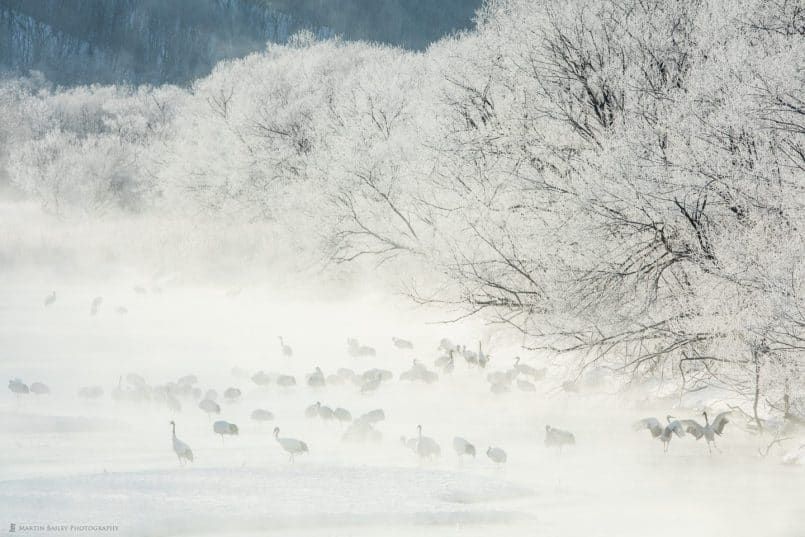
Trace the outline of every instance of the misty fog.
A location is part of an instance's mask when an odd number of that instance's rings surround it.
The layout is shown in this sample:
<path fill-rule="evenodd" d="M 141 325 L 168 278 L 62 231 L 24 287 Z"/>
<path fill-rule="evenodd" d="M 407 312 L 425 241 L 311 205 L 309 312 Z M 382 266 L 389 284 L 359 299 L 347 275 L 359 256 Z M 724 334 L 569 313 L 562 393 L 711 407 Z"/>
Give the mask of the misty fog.
<path fill-rule="evenodd" d="M 486 2 L 343 2 L 340 9 L 321 2 L 202 2 L 190 13 L 186 2 L 63 3 L 44 1 L 0 3 L 0 151 L 0 371 L 7 386 L 0 397 L 0 530 L 26 534 L 212 535 L 701 535 L 794 537 L 805 533 L 805 317 L 802 225 L 805 221 L 804 11 L 794 3 L 751 0 L 690 2 L 490 0 Z"/>

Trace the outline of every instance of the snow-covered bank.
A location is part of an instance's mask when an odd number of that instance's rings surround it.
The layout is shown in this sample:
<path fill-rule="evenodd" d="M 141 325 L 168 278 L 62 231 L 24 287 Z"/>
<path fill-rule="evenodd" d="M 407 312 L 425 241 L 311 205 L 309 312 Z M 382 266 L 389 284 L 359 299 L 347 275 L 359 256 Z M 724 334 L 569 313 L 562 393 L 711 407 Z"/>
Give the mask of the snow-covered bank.
<path fill-rule="evenodd" d="M 463 472 L 411 468 L 367 466 L 353 467 L 309 463 L 293 465 L 281 463 L 269 468 L 248 467 L 192 469 L 175 468 L 143 472 L 98 474 L 58 479 L 38 479 L 5 482 L 2 491 L 3 519 L 26 521 L 62 521 L 75 520 L 116 522 L 128 534 L 208 533 L 222 529 L 269 529 L 354 526 L 402 526 L 414 524 L 452 525 L 523 522 L 528 518 L 525 514 L 510 510 L 498 502 L 528 495 L 529 491 L 493 477 L 473 475 Z"/>

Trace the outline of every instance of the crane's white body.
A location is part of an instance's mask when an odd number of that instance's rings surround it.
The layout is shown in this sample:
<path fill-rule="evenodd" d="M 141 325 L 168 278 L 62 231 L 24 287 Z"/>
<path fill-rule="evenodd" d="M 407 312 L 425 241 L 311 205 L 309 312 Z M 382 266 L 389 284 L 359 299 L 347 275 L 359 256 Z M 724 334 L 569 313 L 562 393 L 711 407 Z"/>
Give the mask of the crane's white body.
<path fill-rule="evenodd" d="M 278 386 L 287 387 L 296 386 L 296 381 L 294 376 L 282 374 L 277 377 L 276 382 Z"/>
<path fill-rule="evenodd" d="M 138 374 L 133 372 L 131 372 L 126 375 L 126 382 L 130 385 L 139 388 L 146 386 L 145 378 Z"/>
<path fill-rule="evenodd" d="M 305 411 L 305 417 L 312 419 L 319 417 L 319 409 L 321 405 L 320 401 L 316 403 L 307 407 Z"/>
<path fill-rule="evenodd" d="M 490 355 L 483 352 L 481 343 L 479 341 L 478 360 L 478 365 L 484 369 L 491 359 Z"/>
<path fill-rule="evenodd" d="M 203 399 L 198 405 L 200 409 L 207 413 L 208 417 L 212 414 L 220 414 L 221 409 L 219 405 L 214 401 L 207 399 Z"/>
<path fill-rule="evenodd" d="M 274 430 L 274 435 L 276 440 L 282 448 L 285 451 L 290 454 L 289 462 L 294 462 L 295 455 L 297 455 L 309 452 L 307 444 L 300 440 L 292 438 L 287 438 L 279 437 L 279 432 L 280 430 L 277 426 Z"/>
<path fill-rule="evenodd" d="M 90 313 L 93 316 L 97 314 L 101 305 L 102 305 L 103 300 L 104 299 L 100 296 L 94 298 L 91 304 Z"/>
<path fill-rule="evenodd" d="M 251 379 L 253 383 L 259 386 L 266 386 L 270 384 L 272 380 L 272 377 L 263 371 L 259 371 L 253 375 L 252 375 Z"/>
<path fill-rule="evenodd" d="M 410 438 L 405 438 L 407 437 L 403 436 L 399 438 L 401 443 L 406 449 L 409 449 L 415 453 L 416 453 L 417 449 L 417 445 L 418 439 L 414 437 Z"/>
<path fill-rule="evenodd" d="M 334 413 L 332 409 L 328 406 L 324 405 L 319 405 L 318 412 L 321 419 L 328 421 L 334 419 Z"/>
<path fill-rule="evenodd" d="M 382 434 L 374 428 L 373 424 L 361 418 L 353 421 L 342 437 L 342 440 L 352 442 L 379 442 L 382 438 Z"/>
<path fill-rule="evenodd" d="M 233 401 L 238 399 L 241 397 L 242 393 L 240 389 L 235 387 L 229 387 L 224 392 L 224 398 Z"/>
<path fill-rule="evenodd" d="M 450 350 L 448 353 L 439 357 L 434 360 L 434 366 L 438 368 L 443 368 L 454 361 L 454 350 Z"/>
<path fill-rule="evenodd" d="M 193 453 L 189 445 L 177 438 L 175 431 L 175 422 L 171 421 L 172 429 L 172 441 L 173 449 L 179 460 L 180 464 L 184 464 L 184 461 L 194 462 L 194 458 Z"/>
<path fill-rule="evenodd" d="M 474 445 L 467 440 L 461 437 L 454 437 L 453 442 L 453 447 L 460 460 L 466 455 L 471 455 L 474 459 L 476 455 L 476 450 Z"/>
<path fill-rule="evenodd" d="M 517 382 L 517 386 L 521 391 L 530 392 L 536 392 L 536 386 L 532 383 L 526 380 L 518 379 Z"/>
<path fill-rule="evenodd" d="M 360 344 L 357 339 L 349 338 L 347 341 L 347 346 L 348 354 L 353 357 L 372 357 L 376 356 L 376 350 L 372 347 Z"/>
<path fill-rule="evenodd" d="M 19 395 L 28 394 L 30 391 L 29 387 L 25 384 L 19 379 L 13 379 L 9 380 L 8 387 L 10 391 L 19 397 Z"/>
<path fill-rule="evenodd" d="M 478 365 L 478 355 L 474 352 L 469 350 L 465 347 L 461 347 L 460 350 L 461 353 L 467 363 L 468 367 L 470 367 L 474 365 Z"/>
<path fill-rule="evenodd" d="M 43 383 L 39 382 L 33 382 L 29 388 L 31 392 L 37 395 L 42 395 L 50 393 L 50 388 Z"/>
<path fill-rule="evenodd" d="M 308 376 L 307 381 L 308 386 L 313 387 L 322 387 L 326 385 L 326 380 L 324 375 L 320 367 L 316 367 L 316 370 Z"/>
<path fill-rule="evenodd" d="M 270 421 L 274 419 L 274 415 L 270 411 L 263 409 L 255 409 L 251 415 L 251 419 L 259 422 Z"/>
<path fill-rule="evenodd" d="M 418 435 L 416 449 L 417 454 L 424 459 L 429 459 L 438 457 L 441 453 L 440 445 L 432 438 L 422 435 L 422 429 L 420 424 L 418 427 Z"/>
<path fill-rule="evenodd" d="M 193 374 L 189 374 L 181 377 L 177 380 L 177 384 L 184 386 L 191 386 L 197 384 L 198 380 L 197 376 Z"/>
<path fill-rule="evenodd" d="M 399 349 L 406 350 L 413 350 L 413 343 L 407 340 L 395 337 L 391 337 L 392 341 L 395 346 Z"/>
<path fill-rule="evenodd" d="M 520 374 L 531 377 L 535 381 L 541 380 L 545 377 L 547 370 L 544 368 L 538 369 L 531 366 L 527 364 L 519 363 L 522 361 L 518 355 L 515 359 L 515 368 Z"/>
<path fill-rule="evenodd" d="M 507 455 L 505 451 L 501 448 L 497 447 L 492 447 L 490 446 L 486 453 L 489 459 L 495 463 L 501 465 L 507 462 Z"/>
<path fill-rule="evenodd" d="M 442 338 L 436 350 L 442 350 L 446 352 L 450 352 L 458 348 L 454 345 L 452 341 L 446 338 Z"/>
<path fill-rule="evenodd" d="M 455 365 L 455 364 L 452 353 L 451 353 L 447 362 L 443 367 L 441 372 L 445 375 L 452 373 L 454 369 Z"/>
<path fill-rule="evenodd" d="M 171 412 L 175 414 L 181 412 L 181 404 L 179 400 L 171 394 L 167 394 L 165 400 L 166 406 Z"/>
<path fill-rule="evenodd" d="M 103 396 L 104 391 L 102 387 L 98 386 L 87 386 L 79 389 L 78 396 L 84 399 L 97 399 Z"/>
<path fill-rule="evenodd" d="M 383 409 L 375 409 L 366 413 L 359 418 L 362 421 L 372 424 L 385 420 L 386 417 Z"/>
<path fill-rule="evenodd" d="M 235 435 L 239 435 L 239 430 L 236 424 L 228 422 L 223 420 L 220 420 L 213 423 L 213 430 L 215 434 L 221 435 L 222 441 L 225 435 L 233 436 Z"/>
<path fill-rule="evenodd" d="M 360 391 L 362 393 L 370 393 L 376 391 L 380 386 L 382 382 L 382 378 L 378 376 L 368 378 L 357 376 L 355 377 L 359 379 Z"/>
<path fill-rule="evenodd" d="M 438 376 L 436 373 L 429 370 L 422 364 L 415 360 L 414 360 L 411 368 L 400 375 L 400 380 L 413 381 L 421 381 L 429 384 L 438 381 Z"/>
<path fill-rule="evenodd" d="M 341 423 L 347 423 L 352 421 L 352 417 L 350 412 L 343 408 L 339 407 L 334 410 L 333 414 L 335 419 Z"/>
<path fill-rule="evenodd" d="M 546 425 L 546 433 L 544 442 L 546 447 L 557 447 L 561 453 L 561 451 L 564 446 L 575 445 L 575 437 L 572 433 Z"/>
<path fill-rule="evenodd" d="M 284 340 L 282 336 L 279 336 L 279 340 L 281 348 L 282 354 L 285 357 L 292 357 L 293 355 L 293 349 L 288 345 L 284 343 Z"/>

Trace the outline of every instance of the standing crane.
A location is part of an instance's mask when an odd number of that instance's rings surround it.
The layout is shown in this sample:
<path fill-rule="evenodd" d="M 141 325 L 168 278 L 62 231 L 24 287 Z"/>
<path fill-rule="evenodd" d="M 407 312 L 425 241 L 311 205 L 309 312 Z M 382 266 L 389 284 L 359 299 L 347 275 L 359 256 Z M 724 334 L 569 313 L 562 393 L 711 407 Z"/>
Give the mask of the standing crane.
<path fill-rule="evenodd" d="M 404 350 L 413 350 L 413 343 L 407 340 L 395 337 L 391 337 L 393 343 L 396 348 Z"/>
<path fill-rule="evenodd" d="M 98 312 L 103 301 L 103 298 L 100 296 L 98 296 L 93 299 L 91 303 L 90 314 L 94 317 Z"/>
<path fill-rule="evenodd" d="M 42 395 L 50 393 L 50 388 L 42 382 L 33 382 L 29 388 L 31 392 L 37 395 Z"/>
<path fill-rule="evenodd" d="M 486 453 L 489 459 L 496 463 L 499 467 L 507 461 L 507 454 L 502 448 L 498 447 L 492 447 L 490 446 Z"/>
<path fill-rule="evenodd" d="M 198 407 L 207 413 L 209 419 L 211 414 L 220 414 L 221 410 L 220 406 L 215 402 L 208 399 L 204 399 L 199 403 Z"/>
<path fill-rule="evenodd" d="M 419 456 L 424 459 L 428 459 L 438 457 L 441 452 L 440 446 L 438 444 L 433 438 L 422 436 L 422 425 L 417 425 L 418 435 L 416 447 L 416 451 Z"/>
<path fill-rule="evenodd" d="M 175 431 L 175 422 L 171 421 L 170 423 L 172 427 L 172 437 L 173 449 L 182 465 L 184 464 L 183 459 L 192 462 L 195 460 L 191 449 L 188 445 L 177 438 Z"/>
<path fill-rule="evenodd" d="M 285 344 L 282 336 L 278 336 L 279 341 L 281 347 L 282 355 L 286 357 L 292 357 L 293 355 L 293 350 L 289 345 Z"/>
<path fill-rule="evenodd" d="M 527 376 L 531 376 L 533 380 L 537 381 L 544 378 L 547 370 L 545 368 L 537 369 L 527 364 L 520 364 L 521 358 L 516 355 L 514 368 L 521 374 Z"/>
<path fill-rule="evenodd" d="M 474 445 L 467 440 L 461 437 L 454 437 L 453 442 L 453 447 L 455 451 L 458 456 L 460 461 L 462 460 L 464 455 L 471 455 L 474 459 L 476 456 L 476 450 Z"/>
<path fill-rule="evenodd" d="M 563 447 L 569 445 L 575 445 L 575 438 L 573 434 L 567 431 L 562 430 L 546 425 L 545 429 L 546 433 L 544 442 L 546 447 L 557 447 L 560 453 Z"/>
<path fill-rule="evenodd" d="M 269 421 L 274 419 L 274 414 L 269 411 L 264 409 L 258 408 L 253 411 L 251 415 L 252 420 L 260 422 Z"/>
<path fill-rule="evenodd" d="M 16 379 L 9 380 L 8 387 L 16 396 L 18 403 L 20 399 L 20 395 L 24 395 L 30 392 L 30 388 L 19 379 L 15 378 Z"/>
<path fill-rule="evenodd" d="M 482 349 L 482 345 L 479 341 L 478 361 L 478 365 L 484 369 L 488 363 L 490 359 L 490 355 L 484 353 Z"/>
<path fill-rule="evenodd" d="M 280 445 L 290 456 L 289 460 L 293 463 L 295 455 L 309 452 L 307 444 L 300 440 L 292 438 L 287 438 L 279 437 L 280 428 L 275 426 L 274 432 L 274 436 L 276 440 Z"/>
<path fill-rule="evenodd" d="M 215 434 L 221 435 L 222 445 L 224 440 L 224 435 L 239 435 L 239 430 L 236 424 L 227 422 L 228 421 L 220 420 L 213 423 L 213 430 Z"/>

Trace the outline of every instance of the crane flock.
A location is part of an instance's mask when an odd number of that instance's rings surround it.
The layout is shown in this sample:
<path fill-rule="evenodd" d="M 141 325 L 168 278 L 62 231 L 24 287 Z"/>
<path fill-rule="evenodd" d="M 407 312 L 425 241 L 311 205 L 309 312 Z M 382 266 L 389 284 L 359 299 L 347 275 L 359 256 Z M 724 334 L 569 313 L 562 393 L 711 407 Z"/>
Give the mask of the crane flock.
<path fill-rule="evenodd" d="M 217 392 L 213 387 L 203 391 L 196 386 L 198 379 L 195 375 L 186 375 L 164 385 L 150 387 L 143 377 L 135 373 L 129 373 L 123 386 L 123 375 L 119 376 L 117 386 L 111 390 L 111 397 L 118 402 L 135 402 L 149 398 L 158 400 L 163 399 L 168 409 L 177 414 L 181 412 L 180 396 L 201 397 L 198 407 L 209 417 L 222 414 Z M 641 419 L 634 424 L 634 430 L 648 430 L 652 437 L 660 440 L 666 453 L 674 436 L 681 438 L 688 434 L 697 439 L 704 438 L 710 451 L 716 446 L 715 437 L 722 435 L 728 420 L 729 412 L 719 413 L 711 423 L 707 413 L 703 411 L 704 425 L 692 419 L 678 420 L 669 414 L 664 424 L 654 417 Z M 306 407 L 304 414 L 307 418 L 336 422 L 348 427 L 341 440 L 363 442 L 380 440 L 381 436 L 375 425 L 386 419 L 384 410 L 378 408 L 367 412 L 354 419 L 350 411 L 342 407 L 333 408 L 318 401 Z M 393 373 L 376 367 L 359 374 L 348 368 L 341 368 L 334 374 L 326 377 L 319 366 L 309 375 L 307 385 L 312 388 L 352 381 L 364 394 L 367 383 L 378 385 L 393 378 Z M 516 357 L 512 369 L 488 373 L 487 379 L 494 391 L 496 386 L 508 387 L 515 381 L 529 385 L 526 391 L 530 391 L 534 384 L 518 376 L 526 376 L 536 381 L 545 378 L 545 370 L 521 363 L 520 357 Z M 417 425 L 415 437 L 401 437 L 401 443 L 425 461 L 441 457 L 441 447 L 434 438 L 423 435 L 422 425 Z M 443 368 L 452 364 L 455 353 L 470 357 L 470 362 L 480 367 L 479 356 L 485 356 L 480 346 L 478 353 L 469 353 L 463 346 L 453 346 L 444 339 L 438 348 L 448 349 L 446 354 L 436 359 L 435 365 Z M 546 447 L 562 449 L 576 444 L 574 433 L 546 425 L 544 443 Z M 310 452 L 307 443 L 298 439 L 280 437 L 278 426 L 274 430 L 275 439 L 293 463 L 295 456 Z M 400 380 L 436 382 L 439 377 L 415 359 L 411 368 L 401 373 Z M 278 386 L 295 386 L 295 378 L 284 374 L 270 375 L 260 371 L 250 377 L 256 386 L 264 386 L 273 382 Z M 50 388 L 41 382 L 32 383 L 30 387 L 16 378 L 9 381 L 9 389 L 18 397 L 29 393 L 50 394 Z M 195 460 L 191 448 L 175 436 L 175 420 L 171 420 L 173 449 L 182 465 Z M 466 457 L 476 458 L 476 446 L 462 436 L 454 436 L 452 445 L 459 462 Z M 236 424 L 223 420 L 213 422 L 213 432 L 222 437 L 240 435 L 240 430 Z M 497 466 L 503 466 L 509 458 L 502 447 L 490 446 L 486 451 L 487 457 Z M 103 396 L 102 386 L 87 386 L 79 389 L 79 396 L 85 399 L 96 399 Z M 268 410 L 259 407 L 250 414 L 254 422 L 275 421 L 275 414 Z M 228 404 L 236 403 L 244 394 L 240 388 L 230 386 L 222 392 Z M 405 351 L 413 348 L 399 343 L 395 338 L 395 347 Z"/>
<path fill-rule="evenodd" d="M 176 418 L 185 411 L 182 399 L 195 399 L 197 408 L 210 419 L 222 415 L 222 405 L 241 404 L 248 392 L 237 386 L 228 386 L 222 390 L 222 400 L 213 386 L 202 390 L 197 376 L 191 373 L 152 387 L 142 375 L 132 372 L 118 377 L 118 383 L 108 392 L 115 402 L 129 404 L 146 402 L 162 404 L 175 417 L 170 421 L 173 449 L 181 465 L 195 460 L 192 448 L 176 437 Z M 454 374 L 456 358 L 462 358 L 469 370 L 487 371 L 484 377 L 492 394 L 503 395 L 515 388 L 522 393 L 536 393 L 538 383 L 545 381 L 548 371 L 545 367 L 538 368 L 515 356 L 510 366 L 492 370 L 491 364 L 498 363 L 479 341 L 472 349 L 445 338 L 438 343 L 432 371 L 419 359 L 411 359 L 409 368 L 400 372 L 397 379 L 414 384 L 435 384 Z M 678 419 L 668 414 L 663 422 L 654 417 L 643 418 L 633 424 L 633 430 L 648 430 L 652 438 L 660 440 L 667 454 L 672 440 L 690 435 L 696 440 L 704 438 L 710 454 L 717 448 L 716 437 L 723 436 L 731 412 L 718 413 L 712 421 L 705 410 L 703 424 L 693 419 Z M 355 416 L 346 408 L 316 401 L 299 413 L 310 419 L 341 426 L 341 440 L 345 442 L 378 442 L 383 438 L 378 425 L 387 420 L 383 408 L 376 408 Z M 364 371 L 342 366 L 328 375 L 317 365 L 314 370 L 304 376 L 302 387 L 323 394 L 328 387 L 351 385 L 359 395 L 370 397 L 386 384 L 394 381 L 394 372 L 375 366 Z M 416 425 L 414 437 L 400 436 L 400 444 L 424 462 L 442 457 L 442 447 L 435 438 L 423 434 L 423 425 Z M 252 372 L 233 367 L 233 376 L 253 383 L 258 389 L 274 385 L 282 390 L 299 389 L 294 375 L 261 371 Z M 561 451 L 576 444 L 576 436 L 568 431 L 545 424 L 544 446 Z M 296 456 L 311 453 L 308 444 L 300 439 L 280 436 L 279 426 L 273 429 L 273 438 L 293 463 Z M 38 381 L 27 385 L 20 378 L 9 379 L 8 388 L 19 401 L 30 393 L 40 396 L 51 394 L 50 386 Z M 347 338 L 346 356 L 355 359 L 375 358 L 379 351 L 355 338 Z M 463 436 L 452 436 L 452 446 L 457 460 L 476 459 L 476 445 Z M 223 445 L 225 436 L 239 436 L 241 431 L 237 424 L 218 418 L 212 425 L 213 433 L 220 436 Z M 485 452 L 487 459 L 497 467 L 505 465 L 509 458 L 504 448 L 490 443 Z M 265 408 L 255 408 L 249 416 L 256 426 L 284 418 Z M 100 400 L 106 393 L 101 385 L 87 385 L 78 389 L 78 397 L 87 401 Z M 412 356 L 415 346 L 412 341 L 395 336 L 390 338 L 393 348 L 403 356 Z M 287 358 L 298 356 L 282 336 L 278 336 L 280 357 Z M 90 315 L 98 315 L 104 299 L 98 295 L 91 302 Z M 570 394 L 580 389 L 579 381 L 561 383 L 561 389 Z M 45 307 L 53 306 L 57 298 L 54 290 L 44 300 Z M 789 455 L 790 460 L 805 459 L 804 450 Z M 147 294 L 147 289 L 136 287 L 137 294 Z"/>

